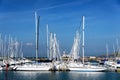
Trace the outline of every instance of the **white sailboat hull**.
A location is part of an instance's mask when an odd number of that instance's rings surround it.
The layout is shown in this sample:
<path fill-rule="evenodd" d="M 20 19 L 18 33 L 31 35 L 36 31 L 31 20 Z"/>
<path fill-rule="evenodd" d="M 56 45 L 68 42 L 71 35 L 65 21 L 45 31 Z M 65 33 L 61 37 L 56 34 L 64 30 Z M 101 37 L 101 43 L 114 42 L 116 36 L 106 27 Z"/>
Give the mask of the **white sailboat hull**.
<path fill-rule="evenodd" d="M 78 67 L 80 68 L 76 67 L 73 67 L 69 68 L 70 70 L 71 71 L 84 72 L 102 72 L 107 70 L 104 68 L 88 68 L 80 67 L 82 68 Z"/>
<path fill-rule="evenodd" d="M 53 67 L 51 65 L 47 64 L 26 64 L 24 65 L 20 65 L 13 68 L 14 70 L 19 71 L 48 71 Z"/>
<path fill-rule="evenodd" d="M 68 65 L 68 69 L 71 71 L 86 72 L 99 72 L 106 71 L 106 68 L 104 67 L 99 66 L 95 65 L 97 66 L 93 65 L 83 65 L 82 63 L 78 63 L 72 62 L 74 63 L 69 63 Z"/>

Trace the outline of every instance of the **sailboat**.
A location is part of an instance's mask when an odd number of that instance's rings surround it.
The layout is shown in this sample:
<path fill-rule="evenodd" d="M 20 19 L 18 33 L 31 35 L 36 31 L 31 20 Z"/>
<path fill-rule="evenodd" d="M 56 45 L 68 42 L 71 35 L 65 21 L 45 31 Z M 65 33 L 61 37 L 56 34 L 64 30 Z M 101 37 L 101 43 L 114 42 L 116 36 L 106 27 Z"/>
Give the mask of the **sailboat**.
<path fill-rule="evenodd" d="M 38 51 L 39 45 L 38 47 L 39 37 L 39 17 L 38 17 L 36 12 L 35 11 L 35 15 L 36 29 L 36 62 L 34 63 L 28 63 L 21 65 L 16 65 L 13 69 L 13 70 L 22 71 L 47 71 L 51 69 L 53 65 L 52 63 L 39 63 L 37 62 L 38 58 Z"/>
<path fill-rule="evenodd" d="M 116 39 L 117 45 L 117 54 L 116 56 L 116 51 L 114 47 L 114 44 L 113 46 L 114 52 L 114 56 L 113 60 L 109 60 L 109 58 L 106 62 L 105 60 L 104 66 L 105 64 L 105 68 L 106 66 L 109 71 L 119 71 L 120 69 L 120 51 L 118 39 Z M 107 47 L 108 49 L 108 46 Z M 108 53 L 108 52 L 107 51 L 107 53 Z"/>
<path fill-rule="evenodd" d="M 109 71 L 115 71 L 116 70 L 116 66 L 117 64 L 115 60 L 113 59 L 109 59 L 108 54 L 108 45 L 106 43 L 106 51 L 107 55 L 106 56 L 106 60 L 104 61 L 104 65 L 107 69 Z M 114 50 L 114 45 L 113 48 Z M 114 52 L 115 54 L 115 49 Z"/>
<path fill-rule="evenodd" d="M 106 71 L 106 68 L 104 67 L 99 66 L 97 65 L 98 66 L 94 65 L 87 64 L 87 66 L 84 62 L 84 28 L 85 24 L 84 26 L 85 21 L 85 17 L 83 15 L 83 19 L 82 30 L 82 55 L 83 53 L 82 58 L 82 63 L 80 62 L 72 62 L 71 64 L 71 61 L 68 65 L 69 70 L 72 71 L 86 72 L 97 72 Z M 76 49 L 75 47 L 74 50 Z M 75 52 L 74 54 L 76 54 Z M 75 37 L 75 39 L 76 39 L 76 38 Z M 77 52 L 77 51 L 76 50 L 76 52 Z M 76 57 L 75 58 L 76 60 Z"/>
<path fill-rule="evenodd" d="M 116 65 L 115 63 L 116 67 L 115 71 L 120 72 L 120 49 L 118 39 L 117 40 L 117 53 L 115 57 L 115 61 Z M 115 51 L 114 52 L 115 54 Z"/>

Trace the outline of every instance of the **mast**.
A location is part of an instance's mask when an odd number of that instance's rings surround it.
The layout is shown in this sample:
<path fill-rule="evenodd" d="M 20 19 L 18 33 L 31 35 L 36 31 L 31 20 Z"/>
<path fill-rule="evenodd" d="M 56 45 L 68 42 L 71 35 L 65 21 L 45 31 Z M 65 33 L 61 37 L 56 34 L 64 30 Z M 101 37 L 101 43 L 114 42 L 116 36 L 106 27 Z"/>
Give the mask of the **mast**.
<path fill-rule="evenodd" d="M 36 32 L 36 62 L 38 58 L 38 56 L 39 44 L 39 18 L 41 17 L 37 16 L 37 12 L 35 12 L 35 20 Z"/>
<path fill-rule="evenodd" d="M 117 50 L 119 50 L 119 43 L 118 39 L 116 39 L 117 45 Z"/>
<path fill-rule="evenodd" d="M 81 36 L 83 36 L 82 41 L 82 48 L 83 60 L 82 59 L 83 62 L 83 66 L 84 64 L 84 28 L 85 24 L 84 26 L 85 22 L 85 17 L 83 15 L 83 20 L 82 31 L 83 35 Z"/>
<path fill-rule="evenodd" d="M 3 46 L 2 35 L 0 33 L 0 53 L 3 60 Z"/>
<path fill-rule="evenodd" d="M 113 43 L 113 49 L 114 59 L 116 57 L 116 53 L 115 48 Z"/>
<path fill-rule="evenodd" d="M 23 56 L 22 47 L 22 43 L 21 41 L 20 48 L 20 52 L 18 52 L 22 55 L 20 56 L 23 60 Z"/>
<path fill-rule="evenodd" d="M 4 41 L 4 46 L 3 44 L 4 48 L 4 52 L 2 53 L 4 53 L 4 57 L 6 57 L 8 61 L 8 58 L 8 57 L 6 53 L 7 53 L 6 50 L 7 52 L 6 48 L 7 44 L 6 46 L 7 40 L 6 36 L 5 34 Z"/>
<path fill-rule="evenodd" d="M 59 44 L 59 42 L 57 42 L 56 46 L 57 44 L 57 48 L 58 58 L 57 56 L 58 60 L 62 60 L 60 53 Z"/>
<path fill-rule="evenodd" d="M 50 57 L 49 52 L 48 43 L 49 45 L 48 40 L 48 23 L 46 26 L 46 31 L 47 43 L 47 57 L 49 58 Z"/>
<path fill-rule="evenodd" d="M 15 57 L 17 60 L 18 56 L 18 48 L 19 44 L 16 38 L 15 39 Z"/>
<path fill-rule="evenodd" d="M 106 51 L 107 55 L 106 53 L 106 59 L 108 59 L 108 44 L 106 44 Z"/>
<path fill-rule="evenodd" d="M 53 48 L 53 58 L 55 61 L 57 56 L 56 49 L 56 34 L 54 32 L 53 37 L 53 46 L 52 44 Z"/>
<path fill-rule="evenodd" d="M 53 35 L 54 34 L 50 33 L 50 38 L 49 36 L 50 40 L 50 44 L 49 49 L 50 50 L 49 59 L 52 60 L 53 58 Z"/>
<path fill-rule="evenodd" d="M 119 43 L 118 39 L 116 39 L 117 43 L 117 55 L 116 56 L 117 58 L 120 57 L 120 50 Z"/>

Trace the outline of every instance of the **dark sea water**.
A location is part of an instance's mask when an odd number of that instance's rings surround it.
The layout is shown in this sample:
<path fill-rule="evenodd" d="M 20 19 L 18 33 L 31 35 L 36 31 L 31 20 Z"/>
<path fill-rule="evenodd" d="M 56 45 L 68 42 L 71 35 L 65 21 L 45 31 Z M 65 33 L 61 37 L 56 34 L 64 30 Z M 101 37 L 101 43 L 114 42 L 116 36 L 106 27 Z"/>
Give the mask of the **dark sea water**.
<path fill-rule="evenodd" d="M 120 73 L 114 72 L 74 72 L 70 71 L 66 72 L 58 72 L 42 71 L 36 71 L 38 72 L 34 71 L 0 71 L 0 80 L 120 80 Z"/>

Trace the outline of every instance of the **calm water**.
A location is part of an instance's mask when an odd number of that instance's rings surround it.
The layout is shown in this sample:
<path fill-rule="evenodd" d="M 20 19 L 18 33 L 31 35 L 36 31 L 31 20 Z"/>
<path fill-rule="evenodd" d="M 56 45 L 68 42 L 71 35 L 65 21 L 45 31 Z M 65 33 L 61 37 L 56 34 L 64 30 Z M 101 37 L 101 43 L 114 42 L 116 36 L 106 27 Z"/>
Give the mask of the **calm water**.
<path fill-rule="evenodd" d="M 57 72 L 41 71 L 36 72 L 34 71 L 7 71 L 9 72 L 4 71 L 0 71 L 0 80 L 120 80 L 120 73 L 114 72 L 69 72 L 71 71 L 67 72 Z"/>

